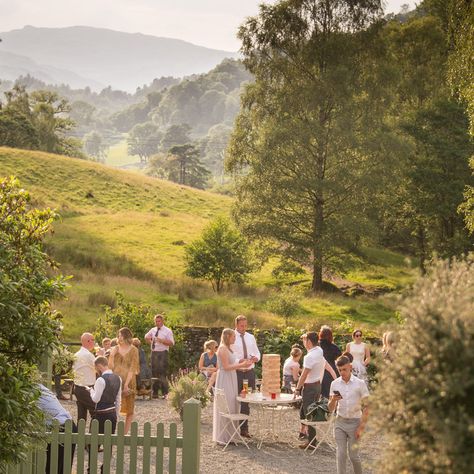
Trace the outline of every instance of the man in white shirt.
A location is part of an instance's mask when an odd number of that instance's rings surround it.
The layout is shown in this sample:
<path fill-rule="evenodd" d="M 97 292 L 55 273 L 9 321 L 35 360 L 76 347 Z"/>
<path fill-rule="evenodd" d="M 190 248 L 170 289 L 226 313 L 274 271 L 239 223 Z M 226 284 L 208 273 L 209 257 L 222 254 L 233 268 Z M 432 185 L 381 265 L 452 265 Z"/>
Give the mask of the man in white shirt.
<path fill-rule="evenodd" d="M 121 378 L 110 370 L 108 366 L 108 360 L 105 356 L 100 356 L 95 359 L 95 367 L 99 376 L 96 381 L 93 388 L 89 388 L 91 399 L 96 405 L 94 418 L 99 421 L 99 433 L 104 433 L 105 420 L 110 420 L 112 424 L 112 433 L 115 433 L 116 424 L 120 409 L 121 399 Z"/>
<path fill-rule="evenodd" d="M 158 390 L 161 388 L 163 398 L 167 398 L 169 387 L 167 378 L 168 362 L 168 354 L 169 350 L 174 344 L 174 339 L 172 330 L 164 325 L 164 316 L 158 313 L 154 318 L 156 327 L 150 329 L 145 336 L 145 338 L 151 345 L 151 359 L 152 377 L 158 379 L 153 385 L 153 398 L 158 398 Z"/>
<path fill-rule="evenodd" d="M 251 360 L 252 364 L 247 368 L 237 370 L 238 389 L 238 393 L 242 392 L 244 379 L 248 381 L 248 386 L 255 390 L 255 382 L 256 380 L 254 368 L 256 363 L 260 360 L 261 356 L 255 338 L 252 334 L 247 332 L 247 319 L 244 315 L 240 315 L 235 318 L 235 333 L 236 335 L 235 342 L 232 347 L 234 354 L 238 357 L 239 361 L 246 360 Z M 246 420 L 241 427 L 241 436 L 250 438 L 250 435 L 248 431 L 248 423 Z M 248 403 L 241 403 L 241 413 L 248 415 L 250 411 Z"/>
<path fill-rule="evenodd" d="M 81 337 L 81 347 L 79 351 L 75 353 L 73 366 L 74 378 L 74 394 L 76 398 L 78 420 L 83 419 L 87 421 L 88 410 L 92 419 L 95 408 L 95 405 L 90 396 L 88 389 L 94 385 L 96 380 L 96 375 L 94 363 L 95 358 L 91 351 L 94 346 L 94 336 L 89 333 L 84 333 Z"/>
<path fill-rule="evenodd" d="M 336 409 L 335 436 L 337 447 L 336 453 L 337 459 L 337 474 L 346 474 L 347 452 L 349 452 L 349 457 L 353 466 L 354 474 L 362 474 L 362 469 L 358 449 L 356 444 L 364 428 L 368 414 L 367 402 L 369 394 L 367 387 L 364 381 L 356 377 L 352 373 L 352 366 L 349 359 L 345 356 L 342 356 L 337 359 L 336 363 L 340 376 L 331 383 L 330 392 L 330 401 L 328 407 L 331 412 Z"/>
<path fill-rule="evenodd" d="M 302 402 L 300 414 L 301 419 L 305 419 L 308 408 L 312 403 L 319 400 L 321 392 L 321 383 L 325 368 L 326 362 L 324 358 L 322 349 L 318 344 L 319 340 L 317 332 L 309 332 L 302 336 L 304 346 L 308 350 L 303 362 L 303 370 L 297 384 L 295 391 L 295 395 L 302 395 Z M 305 449 L 310 442 L 315 443 L 316 429 L 312 426 L 308 426 L 308 442 L 301 444 L 300 448 Z"/>

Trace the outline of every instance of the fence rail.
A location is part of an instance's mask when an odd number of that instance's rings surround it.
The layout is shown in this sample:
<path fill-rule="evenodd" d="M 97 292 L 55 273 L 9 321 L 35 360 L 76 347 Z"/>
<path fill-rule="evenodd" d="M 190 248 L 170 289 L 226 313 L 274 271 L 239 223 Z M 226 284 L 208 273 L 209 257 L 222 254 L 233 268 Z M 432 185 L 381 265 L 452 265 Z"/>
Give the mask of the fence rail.
<path fill-rule="evenodd" d="M 200 402 L 192 399 L 185 402 L 183 417 L 183 434 L 179 437 L 176 423 L 169 424 L 169 434 L 165 437 L 165 425 L 159 422 L 154 430 L 149 422 L 143 424 L 143 433 L 138 435 L 138 423 L 132 423 L 130 434 L 124 435 L 124 422 L 118 422 L 116 433 L 112 435 L 112 426 L 110 421 L 105 422 L 104 433 L 99 433 L 99 425 L 97 420 L 92 420 L 90 432 L 86 433 L 86 425 L 84 420 L 80 420 L 75 433 L 72 421 L 67 421 L 64 426 L 55 425 L 47 437 L 48 441 L 37 447 L 35 451 L 28 453 L 26 460 L 19 464 L 6 466 L 6 474 L 55 474 L 59 473 L 70 474 L 74 466 L 76 474 L 108 474 L 114 472 L 118 474 L 159 474 L 167 472 L 171 474 L 198 474 L 200 462 Z M 181 450 L 181 464 L 179 461 L 178 450 Z M 99 456 L 99 446 L 103 448 Z M 47 467 L 48 457 L 50 461 Z"/>

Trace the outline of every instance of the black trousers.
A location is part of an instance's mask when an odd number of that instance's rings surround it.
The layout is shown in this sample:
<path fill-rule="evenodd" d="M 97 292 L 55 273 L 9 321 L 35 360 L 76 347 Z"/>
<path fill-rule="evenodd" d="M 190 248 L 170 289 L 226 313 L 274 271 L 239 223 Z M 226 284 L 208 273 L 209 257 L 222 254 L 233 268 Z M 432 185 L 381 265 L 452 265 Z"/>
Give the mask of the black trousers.
<path fill-rule="evenodd" d="M 302 394 L 302 403 L 300 411 L 300 419 L 305 419 L 308 407 L 314 402 L 318 401 L 320 397 L 321 393 L 321 383 L 319 382 L 304 384 Z M 308 437 L 310 442 L 316 435 L 316 431 L 314 427 L 308 425 Z"/>
<path fill-rule="evenodd" d="M 95 408 L 95 404 L 92 400 L 89 392 L 85 387 L 76 385 L 74 387 L 74 394 L 76 398 L 77 412 L 77 420 L 83 419 L 87 421 L 87 413 L 88 411 L 92 419 L 94 414 Z"/>
<path fill-rule="evenodd" d="M 105 430 L 105 421 L 110 420 L 112 424 L 112 433 L 114 434 L 116 430 L 117 420 L 117 414 L 116 410 L 104 413 L 95 413 L 94 418 L 94 419 L 98 420 L 99 426 L 99 434 L 103 434 Z"/>
<path fill-rule="evenodd" d="M 250 369 L 246 371 L 241 371 L 237 370 L 238 392 L 239 395 L 243 388 L 243 381 L 244 379 L 248 380 L 248 386 L 255 390 L 256 384 L 256 378 L 254 369 Z M 243 414 L 249 415 L 250 411 L 249 404 L 247 403 L 241 403 L 240 406 L 241 407 L 240 412 Z M 242 433 L 248 432 L 248 422 L 246 421 L 242 424 L 241 429 Z"/>
<path fill-rule="evenodd" d="M 62 474 L 64 470 L 64 447 L 62 444 L 58 444 L 58 449 L 57 470 L 57 474 Z M 47 448 L 47 454 L 46 463 L 45 474 L 50 474 L 51 456 L 51 444 L 48 443 Z M 75 444 L 72 444 L 71 453 L 70 465 L 72 467 L 75 450 Z M 72 432 L 77 434 L 77 426 L 73 421 Z M 64 432 L 64 424 L 59 427 L 60 432 Z"/>
<path fill-rule="evenodd" d="M 163 395 L 167 395 L 169 390 L 167 375 L 168 367 L 168 351 L 152 351 L 151 359 L 152 377 L 158 379 L 158 381 L 154 382 L 152 389 L 153 391 L 153 395 L 157 395 L 160 388 Z"/>

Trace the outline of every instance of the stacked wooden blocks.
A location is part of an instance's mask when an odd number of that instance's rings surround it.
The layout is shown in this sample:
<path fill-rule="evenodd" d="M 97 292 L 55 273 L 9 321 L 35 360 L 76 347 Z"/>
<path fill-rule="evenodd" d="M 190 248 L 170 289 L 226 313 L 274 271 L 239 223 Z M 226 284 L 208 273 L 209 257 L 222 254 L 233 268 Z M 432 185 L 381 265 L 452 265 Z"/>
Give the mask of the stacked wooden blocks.
<path fill-rule="evenodd" d="M 278 394 L 281 393 L 280 360 L 280 355 L 276 354 L 264 354 L 262 358 L 262 381 L 261 392 L 265 394 L 269 394 L 274 393 Z"/>

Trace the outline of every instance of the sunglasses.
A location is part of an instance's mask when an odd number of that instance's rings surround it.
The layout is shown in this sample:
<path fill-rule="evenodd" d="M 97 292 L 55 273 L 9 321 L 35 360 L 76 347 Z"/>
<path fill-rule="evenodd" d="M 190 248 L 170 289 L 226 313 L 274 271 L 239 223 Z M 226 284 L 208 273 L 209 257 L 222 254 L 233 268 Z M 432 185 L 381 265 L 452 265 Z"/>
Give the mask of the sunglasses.
<path fill-rule="evenodd" d="M 355 337 L 362 337 L 362 334 L 355 334 Z"/>

